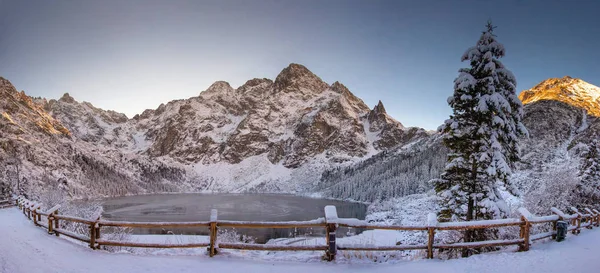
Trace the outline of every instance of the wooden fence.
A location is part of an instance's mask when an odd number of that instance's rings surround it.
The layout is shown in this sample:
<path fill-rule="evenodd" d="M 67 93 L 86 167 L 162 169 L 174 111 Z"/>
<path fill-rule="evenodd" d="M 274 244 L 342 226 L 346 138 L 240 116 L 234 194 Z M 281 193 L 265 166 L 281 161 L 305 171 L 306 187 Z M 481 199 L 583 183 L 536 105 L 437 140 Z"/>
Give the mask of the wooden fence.
<path fill-rule="evenodd" d="M 0 209 L 3 208 L 9 207 L 12 206 L 13 202 L 13 201 L 9 199 L 7 200 L 0 200 Z"/>
<path fill-rule="evenodd" d="M 452 222 L 438 223 L 434 213 L 428 214 L 427 225 L 419 226 L 409 226 L 370 224 L 358 219 L 338 218 L 336 208 L 332 206 L 325 206 L 325 218 L 308 221 L 274 222 L 255 222 L 218 220 L 217 210 L 212 209 L 209 221 L 191 222 L 131 222 L 102 220 L 99 214 L 88 219 L 59 214 L 60 205 L 45 211 L 40 210 L 41 205 L 19 196 L 14 202 L 35 225 L 43 227 L 51 234 L 58 236 L 63 235 L 87 243 L 93 249 L 97 249 L 101 246 L 112 246 L 158 248 L 188 248 L 207 247 L 208 252 L 211 257 L 217 254 L 218 249 L 260 250 L 271 251 L 324 251 L 326 260 L 334 260 L 337 250 L 352 251 L 388 251 L 425 250 L 429 259 L 433 258 L 434 249 L 468 249 L 499 246 L 519 245 L 519 251 L 528 251 L 533 241 L 556 236 L 557 221 L 562 220 L 566 221 L 570 224 L 567 230 L 578 235 L 583 227 L 590 229 L 594 226 L 600 226 L 600 214 L 598 210 L 586 208 L 583 213 L 572 207 L 573 214 L 566 214 L 556 208 L 552 208 L 553 215 L 545 216 L 534 216 L 524 208 L 519 209 L 520 218 L 461 222 Z M 217 243 L 217 232 L 219 228 L 323 228 L 326 232 L 326 244 L 309 246 L 256 244 L 246 243 Z M 209 232 L 210 242 L 202 243 L 170 244 L 110 241 L 102 239 L 101 234 L 102 227 L 141 228 L 207 228 Z M 419 245 L 376 246 L 354 245 L 336 245 L 336 232 L 337 227 L 348 227 L 362 229 L 371 229 L 427 232 L 427 244 Z M 470 230 L 505 227 L 518 226 L 520 231 L 519 239 L 479 241 L 447 244 L 441 243 L 435 244 L 435 235 L 437 230 Z M 79 223 L 89 227 L 89 234 L 85 235 L 72 232 L 61 228 L 62 221 Z M 531 234 L 531 226 L 552 223 L 553 231 Z"/>

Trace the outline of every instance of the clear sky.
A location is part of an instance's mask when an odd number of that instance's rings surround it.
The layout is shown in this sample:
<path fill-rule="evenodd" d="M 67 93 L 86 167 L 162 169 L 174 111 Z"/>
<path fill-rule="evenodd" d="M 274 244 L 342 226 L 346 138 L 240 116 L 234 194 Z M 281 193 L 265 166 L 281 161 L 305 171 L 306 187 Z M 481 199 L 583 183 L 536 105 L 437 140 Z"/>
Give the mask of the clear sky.
<path fill-rule="evenodd" d="M 476 42 L 487 20 L 491 18 L 497 27 L 498 40 L 505 45 L 507 52 L 504 63 L 517 77 L 519 91 L 530 88 L 546 78 L 569 75 L 600 86 L 600 0 L 546 1 L 492 1 L 484 0 L 462 1 L 443 0 L 347 1 L 328 0 L 320 1 L 263 1 L 255 0 L 229 1 L 131 1 L 42 1 L 0 0 L 0 75 L 10 80 L 16 87 L 32 96 L 58 98 L 67 91 L 77 100 L 91 102 L 98 107 L 123 112 L 130 117 L 148 108 L 154 109 L 162 102 L 196 96 L 216 80 L 224 80 L 236 87 L 253 78 L 273 78 L 291 62 L 302 64 L 329 83 L 339 80 L 371 107 L 381 99 L 392 116 L 406 125 L 435 129 L 451 113 L 445 99 L 453 92 L 453 82 L 459 68 L 468 65 L 459 61 L 462 53 Z"/>

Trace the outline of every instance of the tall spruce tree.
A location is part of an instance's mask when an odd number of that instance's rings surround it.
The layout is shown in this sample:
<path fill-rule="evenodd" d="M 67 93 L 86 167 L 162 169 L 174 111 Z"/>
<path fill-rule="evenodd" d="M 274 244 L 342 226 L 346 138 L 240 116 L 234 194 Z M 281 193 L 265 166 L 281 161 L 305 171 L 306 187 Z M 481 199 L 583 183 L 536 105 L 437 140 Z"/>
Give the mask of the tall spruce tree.
<path fill-rule="evenodd" d="M 580 178 L 581 180 L 576 189 L 579 202 L 577 205 L 582 205 L 589 206 L 597 204 L 600 199 L 600 143 L 596 136 L 590 144 L 588 148 L 583 155 L 583 159 L 580 170 Z"/>
<path fill-rule="evenodd" d="M 518 141 L 520 136 L 527 135 L 527 131 L 521 121 L 523 116 L 522 105 L 516 94 L 516 81 L 514 76 L 498 59 L 505 55 L 505 50 L 502 44 L 498 43 L 493 32 L 495 27 L 489 21 L 476 45 L 464 52 L 461 61 L 470 61 L 470 68 L 462 68 L 454 82 L 454 94 L 447 100 L 453 111 L 453 115 L 438 129 L 442 131 L 444 144 L 449 148 L 448 162 L 440 179 L 435 181 L 436 191 L 441 198 L 441 210 L 439 214 L 440 221 L 466 221 L 502 218 L 507 217 L 508 209 L 499 192 L 498 187 L 503 184 L 506 189 L 513 194 L 519 195 L 508 179 L 515 161 L 519 160 Z M 488 232 L 465 232 L 464 240 L 468 242 L 494 236 Z"/>

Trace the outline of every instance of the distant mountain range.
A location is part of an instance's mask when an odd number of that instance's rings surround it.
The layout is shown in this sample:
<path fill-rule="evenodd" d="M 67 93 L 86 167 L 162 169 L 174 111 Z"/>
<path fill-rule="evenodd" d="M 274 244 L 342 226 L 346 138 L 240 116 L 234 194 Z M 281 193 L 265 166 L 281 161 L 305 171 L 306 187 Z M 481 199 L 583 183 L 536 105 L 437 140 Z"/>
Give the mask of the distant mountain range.
<path fill-rule="evenodd" d="M 21 177 L 28 177 L 25 186 L 35 189 L 45 181 L 63 181 L 62 186 L 74 196 L 84 196 L 98 193 L 106 195 L 162 191 L 220 191 L 235 192 L 255 190 L 281 192 L 308 191 L 318 179 L 321 171 L 329 167 L 363 160 L 375 154 L 425 138 L 431 135 L 421 128 L 407 128 L 387 114 L 381 102 L 372 109 L 340 83 L 327 84 L 302 65 L 290 64 L 274 79 L 253 79 L 234 90 L 227 82 L 217 81 L 197 97 L 172 101 L 129 119 L 123 114 L 94 107 L 91 103 L 77 101 L 68 94 L 57 100 L 27 97 L 24 92 L 19 92 L 5 79 L 0 80 L 1 144 L 0 155 L 2 159 L 19 158 L 22 163 Z M 33 155 L 30 159 L 25 155 L 28 151 Z M 10 172 L 14 167 L 3 165 Z"/>
<path fill-rule="evenodd" d="M 23 91 L 18 92 L 8 80 L 0 78 L 0 178 L 6 185 L 16 183 L 17 170 L 21 180 L 21 189 L 35 195 L 44 188 L 57 187 L 76 197 L 88 197 L 175 191 L 320 193 L 327 196 L 367 201 L 390 198 L 430 190 L 429 180 L 438 176 L 445 162 L 446 152 L 437 133 L 428 132 L 421 128 L 407 128 L 387 114 L 381 101 L 372 109 L 340 83 L 327 84 L 301 64 L 290 64 L 274 79 L 252 79 L 235 89 L 226 82 L 216 82 L 196 97 L 168 102 L 129 119 L 123 114 L 94 107 L 91 103 L 77 101 L 67 93 L 58 100 L 28 97 Z M 598 131 L 598 122 L 600 89 L 581 80 L 567 77 L 560 79 L 549 79 L 519 95 L 526 105 L 524 121 L 532 136 L 522 142 L 523 159 L 516 177 L 523 190 L 529 190 L 530 184 L 545 177 L 542 168 L 551 162 L 572 157 L 578 144 L 586 144 Z"/>

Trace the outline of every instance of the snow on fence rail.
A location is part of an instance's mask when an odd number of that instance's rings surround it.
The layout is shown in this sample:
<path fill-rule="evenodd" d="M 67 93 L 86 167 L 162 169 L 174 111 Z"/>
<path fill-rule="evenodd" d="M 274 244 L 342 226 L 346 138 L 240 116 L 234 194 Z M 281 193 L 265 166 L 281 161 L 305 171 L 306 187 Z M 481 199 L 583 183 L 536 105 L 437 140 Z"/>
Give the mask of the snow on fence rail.
<path fill-rule="evenodd" d="M 87 243 L 93 250 L 103 246 L 137 247 L 152 248 L 187 248 L 208 247 L 208 252 L 211 257 L 217 254 L 218 249 L 256 250 L 271 251 L 325 251 L 325 258 L 331 261 L 335 258 L 337 250 L 352 251 L 386 251 L 427 250 L 427 258 L 433 258 L 433 249 L 477 248 L 497 246 L 519 245 L 519 251 L 527 251 L 533 241 L 556 236 L 557 221 L 566 221 L 571 225 L 566 229 L 574 234 L 579 234 L 582 228 L 600 227 L 600 214 L 598 210 L 585 208 L 583 213 L 572 207 L 573 214 L 569 215 L 556 208 L 550 209 L 555 215 L 541 216 L 532 215 L 525 207 L 517 209 L 522 218 L 516 218 L 462 222 L 452 222 L 438 223 L 435 214 L 429 213 L 425 226 L 407 226 L 371 224 L 362 220 L 338 217 L 336 207 L 327 205 L 324 210 L 326 217 L 308 221 L 263 222 L 218 220 L 218 214 L 216 209 L 211 210 L 210 220 L 194 222 L 134 222 L 101 220 L 99 215 L 95 215 L 88 219 L 59 214 L 59 204 L 47 211 L 40 211 L 41 205 L 31 201 L 21 196 L 14 200 L 8 200 L 0 201 L 0 208 L 5 204 L 14 204 L 19 207 L 28 218 L 33 220 L 34 224 L 46 228 L 49 234 L 62 235 Z M 326 232 L 326 245 L 276 245 L 245 243 L 217 243 L 217 228 L 311 228 L 322 227 Z M 127 242 L 106 240 L 101 238 L 101 227 L 146 228 L 209 228 L 210 242 L 173 244 Z M 348 227 L 366 229 L 376 229 L 406 231 L 428 231 L 428 241 L 426 245 L 402 245 L 392 246 L 360 245 L 336 245 L 335 231 L 339 227 Z M 436 230 L 467 230 L 503 227 L 520 226 L 519 239 L 478 241 L 447 244 L 434 242 Z M 60 221 L 77 223 L 89 226 L 89 234 L 83 235 L 61 228 Z M 531 234 L 532 224 L 552 224 L 553 231 Z M 46 217 L 43 222 L 42 216 Z"/>

